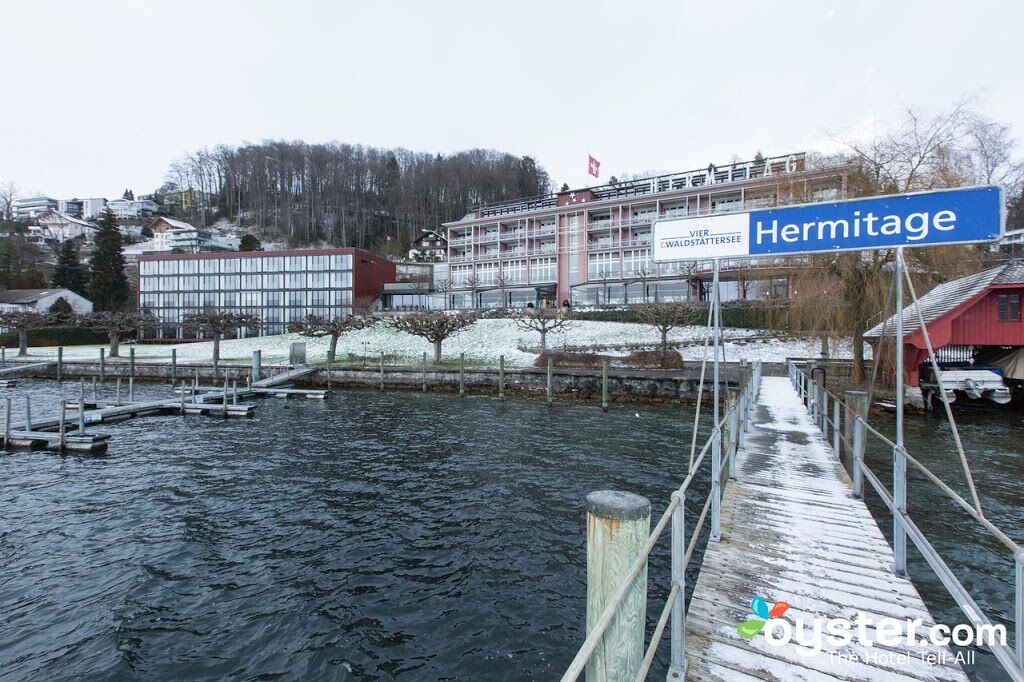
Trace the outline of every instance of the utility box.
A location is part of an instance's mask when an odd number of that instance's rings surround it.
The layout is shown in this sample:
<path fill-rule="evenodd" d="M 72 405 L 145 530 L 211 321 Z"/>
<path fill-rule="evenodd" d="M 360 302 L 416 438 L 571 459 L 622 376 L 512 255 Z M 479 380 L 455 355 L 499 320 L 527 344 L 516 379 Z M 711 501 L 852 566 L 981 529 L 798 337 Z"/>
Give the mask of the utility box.
<path fill-rule="evenodd" d="M 293 342 L 290 347 L 289 364 L 294 365 L 306 364 L 306 342 Z"/>

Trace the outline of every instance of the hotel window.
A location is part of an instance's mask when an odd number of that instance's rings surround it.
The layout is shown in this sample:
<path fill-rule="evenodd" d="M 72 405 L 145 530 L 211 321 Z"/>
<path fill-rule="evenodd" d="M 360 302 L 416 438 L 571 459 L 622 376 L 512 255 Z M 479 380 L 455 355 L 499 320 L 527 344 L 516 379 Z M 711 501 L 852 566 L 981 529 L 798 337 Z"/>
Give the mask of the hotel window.
<path fill-rule="evenodd" d="M 1021 294 L 1001 294 L 996 296 L 997 304 L 997 316 L 999 321 L 1004 322 L 1017 322 L 1021 320 L 1020 307 Z"/>
<path fill-rule="evenodd" d="M 620 261 L 617 253 L 598 253 L 589 255 L 588 266 L 588 279 L 592 280 L 613 279 L 619 278 L 620 274 Z"/>
<path fill-rule="evenodd" d="M 283 272 L 284 259 L 280 257 L 264 258 L 264 272 Z"/>
<path fill-rule="evenodd" d="M 556 277 L 556 258 L 541 258 L 531 260 L 530 265 L 530 281 L 535 283 L 540 282 L 554 281 Z"/>
<path fill-rule="evenodd" d="M 283 288 L 283 275 L 279 274 L 265 274 L 263 280 L 265 289 L 278 289 Z"/>

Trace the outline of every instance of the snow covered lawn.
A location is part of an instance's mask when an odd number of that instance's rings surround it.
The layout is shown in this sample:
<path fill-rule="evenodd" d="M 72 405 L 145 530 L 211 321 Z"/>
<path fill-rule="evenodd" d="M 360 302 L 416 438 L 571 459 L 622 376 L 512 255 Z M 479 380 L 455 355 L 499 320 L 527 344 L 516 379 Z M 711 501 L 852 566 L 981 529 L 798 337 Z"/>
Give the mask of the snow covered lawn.
<path fill-rule="evenodd" d="M 460 352 L 465 352 L 468 362 L 477 365 L 497 364 L 500 355 L 504 355 L 508 366 L 531 366 L 537 355 L 521 348 L 536 348 L 539 344 L 539 334 L 519 329 L 511 319 L 484 319 L 444 342 L 443 351 L 446 359 L 456 358 Z M 426 340 L 397 331 L 383 324 L 340 337 L 338 345 L 338 359 L 343 362 L 347 355 L 359 357 L 376 356 L 382 351 L 394 362 L 418 363 L 425 351 L 432 358 L 432 345 Z M 651 326 L 631 323 L 586 321 L 576 321 L 564 333 L 549 333 L 548 344 L 553 350 L 566 346 L 581 347 L 620 344 L 659 344 L 659 333 Z M 767 362 L 781 362 L 787 357 L 816 357 L 820 347 L 817 340 L 752 339 L 765 334 L 763 330 L 725 329 L 725 356 L 727 361 L 760 359 Z M 221 356 L 224 361 L 248 362 L 254 350 L 260 349 L 265 363 L 287 362 L 291 343 L 298 341 L 307 343 L 307 361 L 325 362 L 329 338 L 310 339 L 294 333 L 284 335 L 222 341 Z M 212 342 L 173 344 L 140 344 L 136 346 L 136 357 L 141 360 L 170 360 L 171 348 L 177 349 L 178 362 L 210 361 L 212 354 Z M 690 326 L 673 330 L 668 337 L 675 344 L 686 344 L 679 349 L 684 360 L 700 360 L 703 356 L 704 327 Z M 100 345 L 66 347 L 63 355 L 68 359 L 97 359 Z M 832 348 L 833 357 L 848 358 L 853 355 L 848 341 Z M 39 347 L 28 350 L 33 357 L 54 357 L 57 349 Z M 122 344 L 122 356 L 127 358 L 129 345 Z"/>

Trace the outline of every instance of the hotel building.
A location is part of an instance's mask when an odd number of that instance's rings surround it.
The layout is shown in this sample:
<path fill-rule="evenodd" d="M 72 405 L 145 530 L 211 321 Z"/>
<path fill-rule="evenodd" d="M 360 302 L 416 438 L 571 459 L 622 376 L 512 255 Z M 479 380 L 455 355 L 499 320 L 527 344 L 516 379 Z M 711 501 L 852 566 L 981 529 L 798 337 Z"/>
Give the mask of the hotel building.
<path fill-rule="evenodd" d="M 351 315 L 353 303 L 378 299 L 385 283 L 395 281 L 395 263 L 355 247 L 330 249 L 152 255 L 139 256 L 139 311 L 149 312 L 160 320 L 159 329 L 146 329 L 141 338 L 148 340 L 196 338 L 196 333 L 183 327 L 187 315 L 211 310 L 254 314 L 260 317 L 262 324 L 256 335 L 284 334 L 288 323 L 314 313 L 327 318 Z M 241 330 L 242 336 L 253 333 Z"/>
<path fill-rule="evenodd" d="M 450 280 L 442 284 L 455 307 L 519 306 L 544 300 L 554 303 L 569 300 L 575 305 L 687 300 L 703 297 L 711 262 L 656 264 L 650 258 L 652 223 L 658 219 L 745 211 L 796 203 L 837 200 L 845 197 L 847 168 L 807 169 L 804 153 L 800 153 L 636 180 L 480 206 L 458 221 L 446 223 Z M 788 285 L 787 270 L 800 261 L 799 257 L 754 257 L 723 261 L 723 299 L 785 297 Z"/>

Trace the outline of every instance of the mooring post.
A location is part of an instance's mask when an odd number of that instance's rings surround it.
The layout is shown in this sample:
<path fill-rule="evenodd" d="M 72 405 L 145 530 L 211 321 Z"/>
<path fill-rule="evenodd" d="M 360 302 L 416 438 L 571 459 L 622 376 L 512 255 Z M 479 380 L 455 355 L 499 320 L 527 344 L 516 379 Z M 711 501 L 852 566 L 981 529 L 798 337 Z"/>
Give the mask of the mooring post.
<path fill-rule="evenodd" d="M 461 352 L 459 360 L 459 395 L 464 397 L 465 393 L 465 353 Z"/>
<path fill-rule="evenodd" d="M 505 359 L 504 355 L 500 355 L 499 358 L 498 383 L 498 394 L 499 400 L 505 401 Z"/>
<path fill-rule="evenodd" d="M 224 379 L 223 390 L 223 397 L 222 402 L 223 416 L 227 418 L 228 412 L 228 379 L 226 375 Z"/>
<path fill-rule="evenodd" d="M 677 589 L 670 621 L 670 662 L 667 679 L 685 680 L 687 667 L 685 655 L 685 611 L 684 607 L 686 579 L 685 574 L 686 567 L 685 562 L 686 545 L 685 526 L 685 496 L 676 491 L 672 493 L 672 500 L 678 504 L 673 511 L 671 523 L 671 588 Z"/>
<path fill-rule="evenodd" d="M 176 383 L 177 377 L 177 364 L 176 349 L 172 348 L 171 351 L 171 373 L 170 377 L 172 386 Z"/>
<path fill-rule="evenodd" d="M 26 431 L 32 432 L 32 422 L 31 401 L 31 397 L 27 394 L 25 397 L 25 417 Z"/>
<path fill-rule="evenodd" d="M 380 350 L 379 359 L 379 387 L 382 392 L 385 386 L 384 369 L 384 352 Z"/>
<path fill-rule="evenodd" d="M 253 350 L 251 372 L 251 380 L 254 382 L 261 380 L 261 350 Z"/>
<path fill-rule="evenodd" d="M 426 393 L 427 389 L 427 353 L 423 351 L 422 358 L 422 392 Z"/>
<path fill-rule="evenodd" d="M 119 406 L 121 403 L 121 377 L 118 377 L 116 381 L 116 385 L 115 404 Z"/>
<path fill-rule="evenodd" d="M 63 376 L 63 347 L 58 345 L 57 352 L 57 368 L 56 372 L 57 376 L 57 381 L 61 383 Z"/>
<path fill-rule="evenodd" d="M 80 378 L 80 385 L 78 405 L 78 433 L 80 435 L 85 433 L 85 391 L 84 378 Z"/>
<path fill-rule="evenodd" d="M 333 360 L 329 352 L 328 354 L 327 360 L 326 375 L 326 388 L 329 389 L 331 388 L 331 384 L 333 365 Z"/>
<path fill-rule="evenodd" d="M 0 366 L 6 366 L 6 346 L 0 346 Z"/>
<path fill-rule="evenodd" d="M 602 400 L 602 411 L 607 412 L 609 405 L 608 373 L 609 367 L 609 360 L 606 358 L 602 360 L 601 380 Z"/>
<path fill-rule="evenodd" d="M 128 403 L 134 403 L 134 377 L 129 375 L 129 380 L 128 384 L 129 386 Z"/>
<path fill-rule="evenodd" d="M 105 355 L 106 349 L 102 346 L 99 351 L 99 377 L 101 382 L 105 380 Z"/>
<path fill-rule="evenodd" d="M 180 397 L 181 405 L 181 412 L 183 416 L 185 413 L 185 406 L 186 386 L 186 382 L 183 380 L 181 384 L 181 393 Z"/>
<path fill-rule="evenodd" d="M 92 396 L 94 401 L 98 403 L 97 382 L 95 375 L 91 380 L 92 388 Z"/>
<path fill-rule="evenodd" d="M 129 350 L 129 377 L 134 378 L 136 374 L 135 353 L 135 347 L 131 346 Z"/>
<path fill-rule="evenodd" d="M 847 390 L 845 394 L 848 406 L 852 410 L 848 422 L 852 428 L 852 442 L 851 465 L 853 492 L 856 498 L 861 498 L 863 494 L 863 477 L 862 466 L 865 443 L 866 428 L 863 420 L 867 419 L 868 407 L 868 396 L 865 391 Z"/>
<path fill-rule="evenodd" d="M 592 631 L 608 603 L 626 577 L 648 539 L 650 523 L 650 502 L 646 498 L 628 492 L 605 490 L 590 493 L 586 498 L 587 520 L 587 632 Z M 615 617 L 605 630 L 586 666 L 586 679 L 591 681 L 634 680 L 643 661 L 647 594 L 647 566 L 646 562 L 619 606 Z"/>
<path fill-rule="evenodd" d="M 238 402 L 238 394 L 237 379 L 232 380 L 232 404 L 237 406 Z"/>
<path fill-rule="evenodd" d="M 546 398 L 547 404 L 550 408 L 553 403 L 553 356 L 548 354 L 547 363 L 546 390 Z"/>
<path fill-rule="evenodd" d="M 65 447 L 66 439 L 65 435 L 66 431 L 66 402 L 65 397 L 62 392 L 59 422 L 58 427 L 58 447 L 59 451 L 64 451 Z"/>
<path fill-rule="evenodd" d="M 4 448 L 5 450 L 9 449 L 9 445 L 11 437 L 11 399 L 9 395 L 5 399 L 5 419 L 4 442 Z"/>

